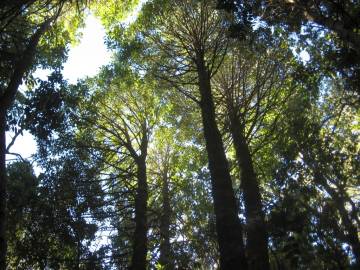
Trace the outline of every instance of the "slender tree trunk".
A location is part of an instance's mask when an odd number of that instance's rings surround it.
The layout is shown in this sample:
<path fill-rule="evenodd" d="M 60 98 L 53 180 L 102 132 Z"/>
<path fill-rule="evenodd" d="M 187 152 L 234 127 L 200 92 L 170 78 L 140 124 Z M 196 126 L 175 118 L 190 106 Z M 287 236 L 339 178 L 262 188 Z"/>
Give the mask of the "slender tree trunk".
<path fill-rule="evenodd" d="M 171 251 L 170 238 L 170 226 L 171 210 L 169 193 L 169 189 L 168 176 L 166 171 L 165 171 L 162 178 L 162 211 L 163 211 L 160 222 L 160 254 L 159 263 L 163 266 L 165 270 L 170 270 L 174 269 L 174 265 Z"/>
<path fill-rule="evenodd" d="M 240 171 L 241 183 L 241 187 L 244 196 L 246 224 L 247 240 L 246 246 L 248 263 L 249 269 L 260 270 L 266 270 L 270 268 L 268 250 L 268 237 L 264 217 L 264 213 L 262 207 L 261 196 L 257 179 L 253 166 L 253 162 L 248 145 L 242 131 L 241 124 L 238 117 L 234 113 L 230 112 L 230 127 Z"/>
<path fill-rule="evenodd" d="M 7 249 L 6 234 L 6 192 L 7 194 L 6 187 L 6 161 L 5 163 L 6 157 L 6 139 L 5 135 L 6 121 L 6 111 L 4 108 L 0 108 L 0 270 L 6 270 L 6 253 Z"/>
<path fill-rule="evenodd" d="M 203 57 L 199 57 L 197 64 L 199 84 L 199 89 L 201 97 L 200 105 L 206 145 L 212 184 L 212 194 L 214 202 L 214 206 L 216 219 L 216 226 L 220 255 L 220 269 L 224 270 L 233 269 L 247 269 L 247 264 L 244 251 L 242 228 L 238 214 L 238 208 L 234 194 L 229 169 L 221 136 L 216 123 L 214 103 L 211 91 L 210 76 L 205 66 Z"/>
<path fill-rule="evenodd" d="M 146 165 L 145 158 L 140 158 L 137 162 L 137 180 L 138 184 L 136 193 L 135 204 L 135 223 L 134 242 L 132 260 L 130 269 L 135 270 L 146 270 L 147 241 L 147 210 L 148 190 L 146 170 Z"/>

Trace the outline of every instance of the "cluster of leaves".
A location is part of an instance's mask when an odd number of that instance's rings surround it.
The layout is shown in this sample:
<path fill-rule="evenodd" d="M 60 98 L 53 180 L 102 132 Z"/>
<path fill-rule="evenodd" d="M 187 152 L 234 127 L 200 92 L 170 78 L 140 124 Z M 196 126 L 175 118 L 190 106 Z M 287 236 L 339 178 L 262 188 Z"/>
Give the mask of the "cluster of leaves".
<path fill-rule="evenodd" d="M 246 204 L 234 138 L 231 132 L 236 118 L 259 183 L 269 243 L 271 269 L 355 269 L 360 260 L 359 227 L 359 170 L 359 114 L 357 90 L 349 91 L 349 78 L 356 78 L 358 62 L 330 68 L 333 59 L 326 54 L 343 49 L 356 54 L 349 40 L 342 44 L 329 29 L 321 29 L 321 37 L 314 37 L 314 24 L 305 24 L 305 12 L 315 12 L 310 4 L 301 9 L 300 3 L 280 5 L 282 13 L 289 11 L 300 16 L 294 21 L 284 20 L 261 1 L 219 1 L 218 11 L 215 2 L 194 0 L 154 1 L 145 4 L 136 22 L 126 27 L 120 22 L 136 1 L 123 6 L 116 0 L 105 6 L 101 1 L 95 5 L 108 33 L 108 43 L 115 52 L 114 60 L 96 76 L 71 85 L 64 81 L 58 69 L 44 81 L 38 81 L 31 91 L 18 97 L 16 105 L 9 113 L 8 123 L 12 130 L 27 129 L 35 136 L 39 147 L 35 162 L 42 171 L 37 177 L 28 162 L 16 162 L 8 165 L 8 213 L 9 269 L 124 269 L 130 266 L 135 246 L 134 236 L 138 226 L 136 210 L 139 191 L 146 190 L 147 262 L 151 269 L 217 269 L 219 262 L 215 215 L 213 210 L 212 181 L 208 168 L 201 116 L 198 107 L 203 101 L 197 89 L 198 77 L 198 43 L 209 71 L 217 121 L 225 147 L 241 221 L 246 224 Z M 305 64 L 291 53 L 295 45 L 302 49 L 305 43 L 312 60 Z M 332 18 L 334 11 L 326 3 L 334 1 L 316 1 L 327 19 Z M 269 11 L 257 29 L 252 24 L 264 10 Z M 141 182 L 139 174 L 142 164 L 146 167 L 146 183 Z M 302 32 L 302 37 L 295 42 L 291 30 Z M 244 240 L 249 241 L 249 229 L 245 225 Z M 44 44 L 52 44 L 51 37 L 44 37 Z M 54 60 L 62 62 L 64 58 L 54 55 Z M 347 25 L 347 30 L 359 27 Z M 65 21 L 58 28 L 64 30 Z M 47 49 L 40 50 L 46 55 Z"/>

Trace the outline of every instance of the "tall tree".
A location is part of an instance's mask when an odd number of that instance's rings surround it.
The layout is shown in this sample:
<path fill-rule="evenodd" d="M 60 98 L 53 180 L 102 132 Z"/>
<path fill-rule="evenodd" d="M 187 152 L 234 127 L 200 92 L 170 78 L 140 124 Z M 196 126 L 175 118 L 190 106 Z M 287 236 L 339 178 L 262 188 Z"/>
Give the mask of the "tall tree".
<path fill-rule="evenodd" d="M 198 104 L 201 112 L 204 136 L 207 150 L 212 183 L 212 190 L 216 220 L 216 224 L 220 254 L 220 264 L 222 269 L 237 268 L 247 269 L 247 265 L 243 246 L 242 229 L 238 214 L 238 206 L 235 198 L 227 160 L 220 132 L 216 122 L 215 109 L 211 86 L 211 78 L 216 72 L 226 51 L 227 44 L 226 29 L 219 13 L 215 11 L 212 1 L 176 1 L 168 4 L 175 5 L 175 9 L 166 9 L 170 6 L 162 8 L 159 15 L 152 20 L 155 24 L 154 32 L 159 32 L 161 36 L 155 35 L 150 31 L 147 35 L 167 59 L 168 64 L 163 61 L 159 62 L 159 69 L 168 73 L 163 78 L 175 86 Z M 197 86 L 197 93 L 192 89 Z M 189 88 L 194 91 L 189 92 Z M 183 86 L 193 85 L 188 87 Z"/>
<path fill-rule="evenodd" d="M 31 38 L 24 52 L 24 58 L 15 65 L 15 68 L 7 87 L 1 91 L 0 108 L 1 106 L 0 113 L 0 269 L 6 269 L 6 241 L 5 237 L 6 225 L 6 188 L 7 184 L 6 179 L 6 139 L 5 135 L 6 131 L 6 117 L 8 110 L 14 101 L 16 93 L 25 73 L 29 68 L 34 58 L 37 45 L 41 37 L 49 26 L 51 21 L 49 20 L 44 22 Z"/>
<path fill-rule="evenodd" d="M 146 269 L 147 262 L 148 200 L 148 191 L 147 160 L 149 140 L 157 118 L 158 111 L 156 97 L 154 90 L 154 85 L 130 71 L 127 71 L 127 78 L 124 82 L 120 77 L 114 76 L 109 83 L 107 78 L 111 78 L 111 70 L 107 75 L 105 71 L 103 81 L 95 82 L 95 86 L 105 92 L 96 92 L 92 98 L 87 104 L 88 112 L 84 111 L 85 115 L 81 116 L 85 121 L 83 131 L 96 129 L 92 144 L 84 146 L 102 151 L 105 151 L 105 164 L 110 165 L 110 170 L 121 172 L 128 172 L 131 174 L 124 174 L 130 179 L 125 179 L 119 178 L 119 181 L 128 181 L 134 178 L 136 179 L 136 186 L 134 198 L 134 217 L 135 227 L 132 238 L 132 255 L 130 269 Z"/>
<path fill-rule="evenodd" d="M 269 268 L 267 233 L 265 225 L 265 217 L 262 204 L 259 184 L 254 167 L 254 154 L 262 147 L 271 141 L 271 132 L 278 123 L 278 119 L 281 110 L 278 105 L 285 101 L 289 95 L 284 91 L 290 72 L 289 66 L 285 62 L 292 53 L 280 48 L 285 46 L 277 41 L 275 46 L 268 42 L 262 45 L 260 39 L 251 44 L 244 42 L 243 45 L 237 44 L 235 48 L 229 50 L 228 55 L 218 73 L 213 80 L 214 88 L 219 96 L 217 104 L 221 119 L 225 119 L 225 126 L 229 126 L 229 131 L 231 135 L 240 172 L 241 188 L 244 198 L 245 214 L 247 222 L 246 228 L 247 236 L 247 251 L 249 267 L 253 269 L 265 269 Z M 256 50 L 256 54 L 252 50 Z"/>
<path fill-rule="evenodd" d="M 79 270 L 87 265 L 86 260 L 92 256 L 97 256 L 98 250 L 90 251 L 90 246 L 98 228 L 97 223 L 102 221 L 102 193 L 99 183 L 96 178 L 98 172 L 96 160 L 91 160 L 85 150 L 75 147 L 74 131 L 71 127 L 70 111 L 75 109 L 76 98 L 72 94 L 59 73 L 54 73 L 49 76 L 48 80 L 39 82 L 37 87 L 33 91 L 29 91 L 24 99 L 23 110 L 26 115 L 19 127 L 28 129 L 35 137 L 40 148 L 37 157 L 37 166 L 42 168 L 43 172 L 36 178 L 30 165 L 26 162 L 18 162 L 10 165 L 8 176 L 11 180 L 9 184 L 8 203 L 9 220 L 7 229 L 9 246 L 8 269 L 25 269 L 29 267 L 50 268 L 65 267 Z M 23 197 L 18 194 L 29 194 Z"/>
<path fill-rule="evenodd" d="M 160 198 L 161 199 L 159 232 L 160 236 L 160 243 L 159 252 L 160 250 L 159 263 L 163 269 L 169 270 L 174 269 L 174 259 L 170 242 L 171 232 L 171 224 L 173 217 L 171 201 L 171 193 L 170 189 L 171 183 L 171 179 L 175 171 L 173 158 L 175 157 L 174 148 L 173 137 L 169 130 L 164 127 L 158 130 L 155 135 L 155 140 L 154 144 L 156 145 L 155 149 L 152 149 L 150 156 L 150 164 L 152 172 L 151 172 L 154 176 L 158 180 L 161 192 Z"/>
<path fill-rule="evenodd" d="M 356 99 L 356 95 L 352 95 L 344 91 L 344 81 L 336 79 L 319 80 L 323 90 L 317 95 L 308 93 L 303 88 L 299 93 L 289 100 L 287 107 L 286 119 L 281 120 L 285 125 L 278 127 L 282 135 L 279 139 L 279 144 L 276 144 L 275 152 L 281 149 L 281 156 L 285 157 L 282 163 L 284 168 L 278 170 L 281 175 L 288 174 L 288 178 L 298 178 L 302 190 L 309 190 L 309 197 L 303 205 L 305 212 L 313 212 L 314 217 L 322 221 L 313 225 L 316 229 L 316 233 L 321 241 L 325 242 L 324 247 L 335 256 L 328 260 L 344 267 L 350 263 L 344 259 L 344 251 L 341 247 L 345 242 L 353 251 L 354 258 L 357 265 L 357 250 L 358 237 L 356 233 L 358 226 L 356 211 L 357 207 L 352 200 L 353 188 L 358 178 L 356 171 L 358 167 L 353 146 L 358 144 L 356 132 L 357 128 L 353 126 L 353 117 L 356 117 L 355 109 L 350 101 Z M 337 217 L 333 220 L 328 216 L 331 208 Z M 312 210 L 309 202 L 315 195 L 317 196 Z M 328 234 L 331 230 L 332 233 L 332 240 L 328 239 Z M 313 82 L 313 77 L 318 75 L 312 75 L 307 83 Z M 352 257 L 348 252 L 348 258 Z M 323 101 L 318 102 L 318 98 Z M 291 186 L 295 186 L 292 182 Z"/>
<path fill-rule="evenodd" d="M 6 128 L 6 120 L 8 112 L 12 105 L 19 87 L 26 75 L 35 65 L 35 59 L 39 56 L 38 51 L 39 43 L 42 38 L 66 8 L 70 2 L 61 0 L 53 2 L 39 3 L 36 1 L 27 1 L 5 2 L 1 11 L 1 25 L 0 38 L 2 41 L 2 46 L 0 52 L 2 56 L 1 61 L 1 74 L 2 80 L 0 94 L 0 193 L 0 269 L 5 269 L 6 265 L 6 241 L 5 237 L 6 225 L 6 180 L 6 140 L 5 136 Z M 43 12 L 46 16 L 38 16 L 37 12 Z M 82 2 L 75 2 L 78 4 Z M 47 57 L 45 56 L 45 63 Z"/>

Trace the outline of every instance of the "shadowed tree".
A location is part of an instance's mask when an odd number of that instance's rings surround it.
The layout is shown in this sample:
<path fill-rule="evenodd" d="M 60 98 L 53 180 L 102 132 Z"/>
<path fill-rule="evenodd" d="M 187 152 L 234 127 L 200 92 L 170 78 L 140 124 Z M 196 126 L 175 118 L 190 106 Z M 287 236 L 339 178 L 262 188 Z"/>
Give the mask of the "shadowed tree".
<path fill-rule="evenodd" d="M 6 202 L 5 198 L 6 194 L 6 169 L 5 165 L 6 153 L 6 138 L 5 138 L 7 115 L 13 104 L 19 87 L 26 76 L 33 69 L 37 59 L 43 58 L 41 61 L 51 63 L 49 55 L 39 53 L 39 45 L 41 40 L 55 23 L 66 8 L 65 6 L 69 7 L 71 1 L 63 0 L 59 1 L 48 1 L 41 3 L 38 1 L 5 1 L 2 5 L 0 13 L 0 39 L 2 44 L 0 49 L 1 61 L 0 76 L 2 80 L 0 87 L 0 269 L 5 269 L 6 261 L 6 240 L 4 235 L 6 228 Z M 45 51 L 50 48 L 45 47 L 41 48 Z M 58 34 L 59 36 L 63 34 L 62 29 Z M 64 47 L 60 50 L 64 53 Z M 40 12 L 44 16 L 39 16 Z M 56 61 L 61 61 L 61 57 Z M 60 55 L 54 54 L 55 57 Z"/>
<path fill-rule="evenodd" d="M 55 17 L 52 17 L 41 24 L 31 37 L 28 42 L 25 49 L 22 53 L 22 58 L 16 61 L 11 75 L 6 86 L 3 86 L 0 92 L 0 269 L 6 269 L 6 241 L 5 237 L 6 225 L 6 185 L 7 187 L 6 176 L 6 140 L 5 136 L 6 130 L 6 116 L 14 101 L 18 88 L 22 81 L 25 74 L 30 68 L 33 63 L 35 56 L 37 46 L 41 37 L 46 31 Z"/>

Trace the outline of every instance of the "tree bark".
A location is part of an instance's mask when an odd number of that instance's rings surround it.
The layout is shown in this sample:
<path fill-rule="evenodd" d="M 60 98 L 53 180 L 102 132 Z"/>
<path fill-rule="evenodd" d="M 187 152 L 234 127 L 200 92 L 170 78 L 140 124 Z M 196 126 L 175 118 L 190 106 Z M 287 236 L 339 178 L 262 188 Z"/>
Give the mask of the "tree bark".
<path fill-rule="evenodd" d="M 166 270 L 170 270 L 174 269 L 174 265 L 171 251 L 170 238 L 171 207 L 170 203 L 169 188 L 168 176 L 165 170 L 162 177 L 162 210 L 163 212 L 161 216 L 160 223 L 160 256 L 159 261 L 161 265 Z"/>
<path fill-rule="evenodd" d="M 238 207 L 235 198 L 227 160 L 225 154 L 222 138 L 216 123 L 214 102 L 211 91 L 210 75 L 205 65 L 203 56 L 199 56 L 197 60 L 198 83 L 201 99 L 200 103 L 203 127 L 209 164 L 209 168 L 211 176 L 212 190 L 216 220 L 216 228 L 220 254 L 220 269 L 224 270 L 231 269 L 247 269 L 247 264 L 244 251 L 242 228 L 238 214 Z"/>
<path fill-rule="evenodd" d="M 131 265 L 130 269 L 135 270 L 146 270 L 147 241 L 147 210 L 148 190 L 146 169 L 146 165 L 145 158 L 139 158 L 137 162 L 137 186 L 135 202 L 135 230 L 133 239 L 134 241 L 132 258 Z"/>
<path fill-rule="evenodd" d="M 241 182 L 241 187 L 244 197 L 246 224 L 247 241 L 246 245 L 247 257 L 249 269 L 266 270 L 270 268 L 268 250 L 268 238 L 262 205 L 258 181 L 253 167 L 253 163 L 249 148 L 243 133 L 242 126 L 239 119 L 235 114 L 236 113 L 230 111 L 230 128 L 240 172 Z"/>

